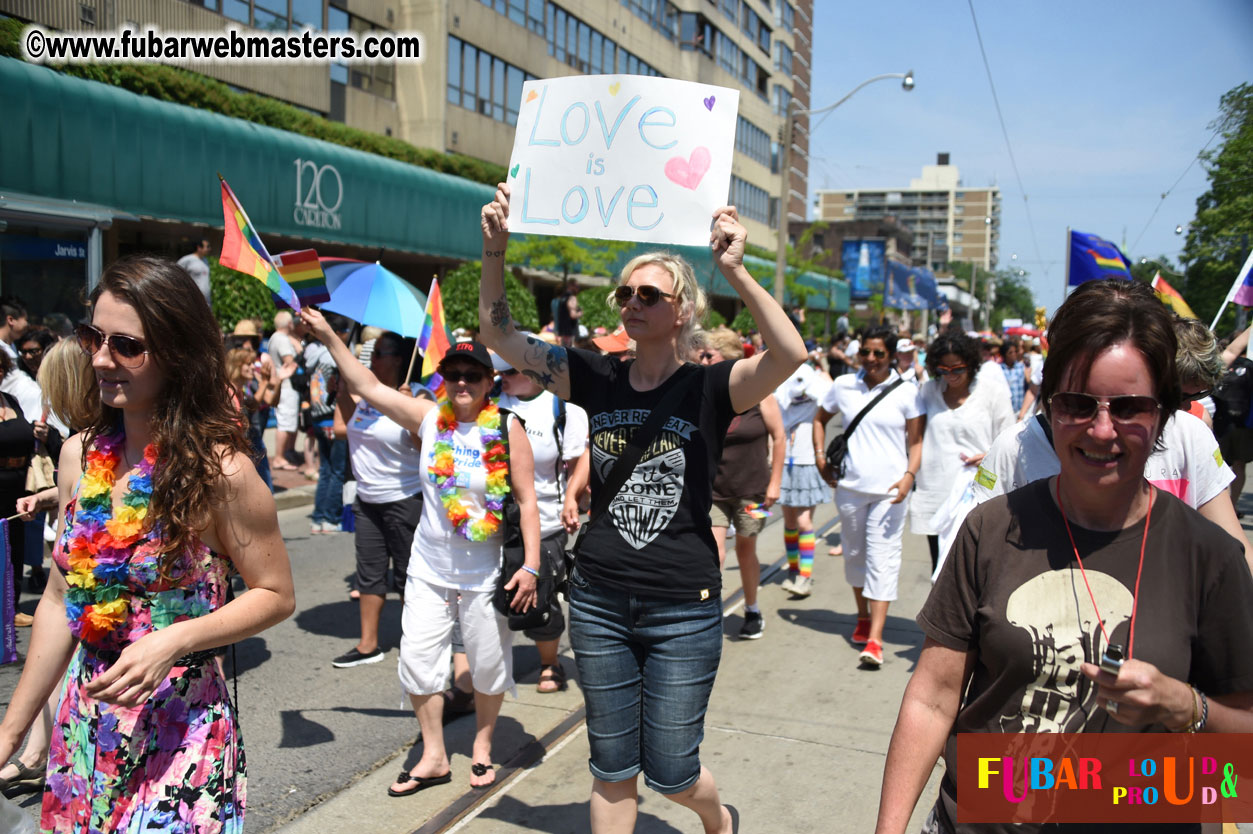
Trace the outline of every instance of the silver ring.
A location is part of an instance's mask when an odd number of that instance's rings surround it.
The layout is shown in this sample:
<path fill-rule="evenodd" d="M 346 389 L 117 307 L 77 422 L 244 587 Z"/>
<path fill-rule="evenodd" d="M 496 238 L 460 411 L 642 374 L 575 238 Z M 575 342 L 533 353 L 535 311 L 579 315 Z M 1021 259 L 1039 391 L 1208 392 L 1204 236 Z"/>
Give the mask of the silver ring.
<path fill-rule="evenodd" d="M 1119 706 L 1118 702 L 1107 700 L 1105 706 L 1107 712 L 1112 715 L 1117 715 Z"/>

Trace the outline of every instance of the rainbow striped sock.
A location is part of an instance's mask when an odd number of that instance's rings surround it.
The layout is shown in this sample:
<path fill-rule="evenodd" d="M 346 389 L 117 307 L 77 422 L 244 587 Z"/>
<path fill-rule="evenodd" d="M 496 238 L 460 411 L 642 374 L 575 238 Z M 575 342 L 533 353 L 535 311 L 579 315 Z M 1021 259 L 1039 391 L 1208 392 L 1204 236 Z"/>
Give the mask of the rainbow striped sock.
<path fill-rule="evenodd" d="M 795 576 L 799 571 L 800 559 L 798 543 L 799 529 L 784 528 L 784 541 L 789 573 Z M 810 551 L 812 560 L 812 534 Z"/>
<path fill-rule="evenodd" d="M 799 533 L 798 539 L 799 553 L 799 572 L 801 577 L 810 577 L 812 574 L 815 543 L 815 533 L 811 530 Z"/>

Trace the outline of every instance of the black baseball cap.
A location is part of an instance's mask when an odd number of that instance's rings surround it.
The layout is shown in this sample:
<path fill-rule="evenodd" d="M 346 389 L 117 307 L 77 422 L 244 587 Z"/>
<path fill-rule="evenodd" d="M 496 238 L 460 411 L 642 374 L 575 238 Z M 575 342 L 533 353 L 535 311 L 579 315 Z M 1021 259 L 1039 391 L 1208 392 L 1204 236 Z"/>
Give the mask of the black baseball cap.
<path fill-rule="evenodd" d="M 440 361 L 440 367 L 453 360 L 462 359 L 472 361 L 482 365 L 489 371 L 494 370 L 490 355 L 486 347 L 477 341 L 470 340 L 453 344 L 450 349 Z"/>

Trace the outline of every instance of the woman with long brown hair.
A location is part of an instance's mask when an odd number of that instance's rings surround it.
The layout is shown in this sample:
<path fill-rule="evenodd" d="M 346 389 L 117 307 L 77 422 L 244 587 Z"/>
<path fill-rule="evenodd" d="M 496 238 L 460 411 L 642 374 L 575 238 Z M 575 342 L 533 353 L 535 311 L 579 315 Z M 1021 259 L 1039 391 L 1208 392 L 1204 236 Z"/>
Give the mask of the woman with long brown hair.
<path fill-rule="evenodd" d="M 94 422 L 62 447 L 59 487 L 63 525 L 54 554 L 56 567 L 37 611 L 27 663 L 0 728 L 0 761 L 9 759 L 54 687 L 64 679 L 53 735 L 41 822 L 44 831 L 85 832 L 175 828 L 207 834 L 242 830 L 245 796 L 244 757 L 238 726 L 214 649 L 257 633 L 287 617 L 295 607 L 290 570 L 272 499 L 252 464 L 242 422 L 230 397 L 221 338 L 207 304 L 187 274 L 165 259 L 128 256 L 106 269 L 91 297 L 92 321 L 77 328 L 77 340 L 92 358 L 101 406 Z M 238 572 L 250 590 L 227 603 L 227 588 L 231 573 Z"/>

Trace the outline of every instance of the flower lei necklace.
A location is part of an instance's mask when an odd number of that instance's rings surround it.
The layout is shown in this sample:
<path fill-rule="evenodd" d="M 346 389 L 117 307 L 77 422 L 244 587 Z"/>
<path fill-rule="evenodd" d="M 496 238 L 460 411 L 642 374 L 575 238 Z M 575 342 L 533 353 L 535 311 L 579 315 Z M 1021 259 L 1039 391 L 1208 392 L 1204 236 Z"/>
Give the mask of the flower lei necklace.
<path fill-rule="evenodd" d="M 125 436 L 120 432 L 113 435 L 97 437 L 87 455 L 87 466 L 80 482 L 74 519 L 67 540 L 69 571 L 67 575 L 66 609 L 71 632 L 86 643 L 100 643 L 123 623 L 130 609 L 127 576 L 132 547 L 144 532 L 152 491 L 152 474 L 156 459 L 156 448 L 149 444 L 128 480 L 128 490 L 122 500 L 123 505 L 114 516 L 112 494 Z"/>
<path fill-rule="evenodd" d="M 456 533 L 468 540 L 482 542 L 495 534 L 501 525 L 504 497 L 508 489 L 508 454 L 501 437 L 501 419 L 496 400 L 489 400 L 479 413 L 476 420 L 483 449 L 482 456 L 487 473 L 484 518 L 472 519 L 463 497 L 466 490 L 458 486 L 452 449 L 452 436 L 458 423 L 448 399 L 440 401 L 437 422 L 437 434 L 428 471 L 438 490 L 448 518 Z"/>

